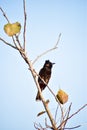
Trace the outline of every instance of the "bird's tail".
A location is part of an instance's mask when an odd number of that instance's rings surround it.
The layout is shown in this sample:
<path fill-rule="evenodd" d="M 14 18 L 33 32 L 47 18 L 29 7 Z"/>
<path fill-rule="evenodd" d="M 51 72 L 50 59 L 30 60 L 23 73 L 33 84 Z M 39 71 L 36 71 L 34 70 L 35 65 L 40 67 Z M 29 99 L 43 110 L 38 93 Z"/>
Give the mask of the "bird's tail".
<path fill-rule="evenodd" d="M 36 101 L 38 100 L 42 100 L 41 99 L 39 92 L 38 92 L 36 97 Z"/>

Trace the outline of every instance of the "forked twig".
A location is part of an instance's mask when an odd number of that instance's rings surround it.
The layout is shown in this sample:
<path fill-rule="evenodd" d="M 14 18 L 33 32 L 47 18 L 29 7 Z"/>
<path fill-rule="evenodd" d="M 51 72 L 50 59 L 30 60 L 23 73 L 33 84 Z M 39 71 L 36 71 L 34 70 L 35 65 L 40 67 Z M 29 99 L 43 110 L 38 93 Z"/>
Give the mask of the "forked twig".
<path fill-rule="evenodd" d="M 38 130 L 47 130 L 45 127 L 44 129 L 40 123 L 38 123 L 40 124 L 34 123 L 34 127 Z"/>
<path fill-rule="evenodd" d="M 33 64 L 41 57 L 49 52 L 54 50 L 58 48 L 59 47 L 57 47 L 60 40 L 61 34 L 60 32 L 57 42 L 53 48 L 47 50 L 41 54 L 37 56 L 35 60 L 34 60 L 32 64 Z"/>
<path fill-rule="evenodd" d="M 87 107 L 87 104 L 84 105 L 74 113 L 70 116 L 67 118 L 70 119 L 71 118 L 78 113 L 83 109 L 86 107 Z"/>
<path fill-rule="evenodd" d="M 59 128 L 63 125 L 61 124 L 65 124 L 64 123 L 75 115 L 77 114 L 83 109 L 87 106 L 87 104 L 84 105 L 74 113 L 62 122 L 58 127 Z"/>

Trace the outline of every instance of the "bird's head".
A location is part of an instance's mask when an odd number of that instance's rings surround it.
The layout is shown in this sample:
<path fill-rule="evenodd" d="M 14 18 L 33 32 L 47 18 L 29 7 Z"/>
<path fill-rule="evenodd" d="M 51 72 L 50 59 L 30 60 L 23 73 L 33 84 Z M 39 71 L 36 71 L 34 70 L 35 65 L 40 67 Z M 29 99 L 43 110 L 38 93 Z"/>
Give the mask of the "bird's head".
<path fill-rule="evenodd" d="M 56 63 L 53 63 L 48 60 L 46 60 L 44 66 L 45 67 L 52 68 L 52 66 Z"/>

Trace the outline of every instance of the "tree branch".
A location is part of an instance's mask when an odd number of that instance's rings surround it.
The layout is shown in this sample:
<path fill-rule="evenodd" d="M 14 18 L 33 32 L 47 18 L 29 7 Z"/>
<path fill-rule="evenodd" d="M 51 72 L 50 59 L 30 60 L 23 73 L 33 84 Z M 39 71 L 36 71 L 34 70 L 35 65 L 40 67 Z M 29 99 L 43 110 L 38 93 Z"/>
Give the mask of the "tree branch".
<path fill-rule="evenodd" d="M 84 105 L 74 113 L 69 117 L 67 118 L 69 119 L 73 117 L 73 116 L 77 114 L 83 109 L 86 107 L 87 107 L 87 104 Z"/>
<path fill-rule="evenodd" d="M 66 121 L 62 124 L 64 125 L 62 125 L 64 129 L 65 127 L 65 126 L 68 120 L 67 121 L 68 118 L 71 110 L 72 102 L 69 106 L 67 114 L 66 113 L 64 119 L 66 119 Z M 65 117 L 66 117 L 67 118 L 65 118 Z M 64 121 L 64 120 L 63 119 L 63 121 Z"/>
<path fill-rule="evenodd" d="M 33 64 L 40 58 L 44 55 L 50 52 L 51 51 L 52 51 L 58 48 L 59 47 L 57 47 L 60 40 L 61 34 L 62 33 L 60 33 L 56 44 L 55 44 L 53 48 L 47 50 L 41 54 L 37 56 L 35 60 L 34 60 L 32 64 Z"/>
<path fill-rule="evenodd" d="M 33 66 L 31 62 L 28 58 L 25 52 L 24 52 L 20 50 L 21 52 L 21 54 L 24 59 L 28 65 L 29 66 L 29 70 L 30 70 L 36 85 L 40 95 L 41 99 L 42 102 L 47 113 L 49 118 L 52 125 L 55 130 L 58 130 L 54 119 L 53 118 L 53 117 L 48 106 L 48 102 L 47 104 L 42 94 L 39 84 L 37 80 L 37 76 L 33 68 Z"/>
<path fill-rule="evenodd" d="M 22 46 L 19 40 L 19 36 L 17 35 L 15 35 L 15 38 L 19 46 L 19 48 L 23 49 L 22 48 Z"/>
<path fill-rule="evenodd" d="M 64 130 L 67 129 L 65 130 L 75 129 L 81 127 L 81 125 L 79 125 L 69 128 L 64 128 Z"/>
<path fill-rule="evenodd" d="M 63 125 L 61 124 L 65 124 L 64 123 L 75 115 L 79 113 L 80 111 L 86 107 L 87 107 L 87 104 L 84 105 L 74 113 L 62 122 L 58 127 L 59 128 Z"/>
<path fill-rule="evenodd" d="M 6 44 L 7 45 L 17 50 L 18 50 L 18 48 L 9 43 L 2 38 L 0 36 L 0 40 Z"/>
<path fill-rule="evenodd" d="M 25 51 L 26 43 L 26 24 L 27 16 L 26 11 L 25 0 L 23 0 L 23 4 L 24 12 L 24 29 L 23 36 L 24 42 L 23 47 Z"/>
<path fill-rule="evenodd" d="M 0 9 L 3 14 L 3 15 L 9 24 L 11 22 L 9 20 L 2 8 L 0 6 Z"/>
<path fill-rule="evenodd" d="M 59 107 L 58 104 L 55 112 L 55 121 L 56 121 L 58 110 Z"/>

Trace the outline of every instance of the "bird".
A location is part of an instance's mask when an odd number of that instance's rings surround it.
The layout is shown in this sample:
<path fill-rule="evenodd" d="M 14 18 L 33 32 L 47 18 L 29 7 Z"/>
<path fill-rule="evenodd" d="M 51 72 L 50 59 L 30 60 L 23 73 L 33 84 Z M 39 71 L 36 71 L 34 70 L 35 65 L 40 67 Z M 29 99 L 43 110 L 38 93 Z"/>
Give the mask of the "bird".
<path fill-rule="evenodd" d="M 40 69 L 40 71 L 39 71 L 38 81 L 41 91 L 43 91 L 47 85 L 51 77 L 52 68 L 55 63 L 50 62 L 49 60 L 46 60 L 42 68 Z M 37 92 L 37 96 L 36 96 L 36 102 L 37 100 L 41 100 L 41 97 L 40 97 L 39 91 Z M 43 79 L 46 82 L 46 84 L 42 80 Z M 43 78 L 41 79 L 41 78 Z"/>

